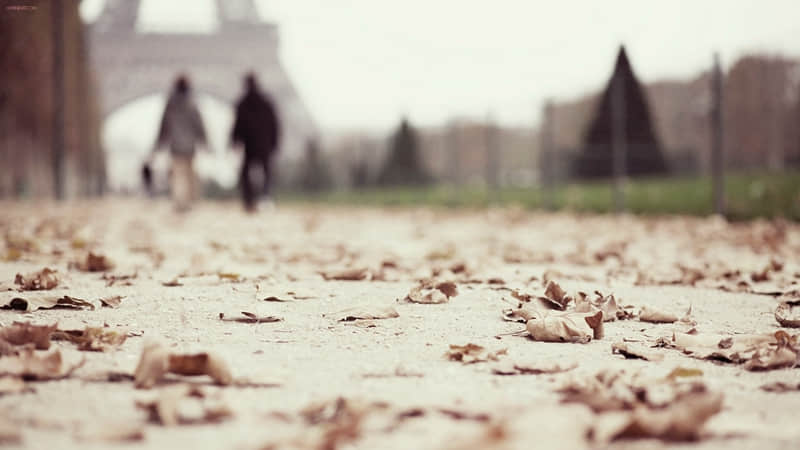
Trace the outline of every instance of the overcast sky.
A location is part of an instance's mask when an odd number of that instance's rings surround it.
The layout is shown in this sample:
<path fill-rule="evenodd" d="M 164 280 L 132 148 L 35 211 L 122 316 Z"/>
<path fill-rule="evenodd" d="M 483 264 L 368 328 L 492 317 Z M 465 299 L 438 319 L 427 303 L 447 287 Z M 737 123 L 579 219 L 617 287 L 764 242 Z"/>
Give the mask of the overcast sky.
<path fill-rule="evenodd" d="M 542 1 L 522 0 L 473 1 L 469 0 L 257 0 L 261 15 L 280 26 L 282 61 L 314 118 L 325 130 L 338 131 L 365 128 L 382 132 L 395 124 L 404 113 L 418 124 L 439 125 L 454 116 L 485 117 L 488 112 L 501 124 L 530 126 L 537 118 L 543 98 L 570 99 L 600 87 L 608 78 L 618 45 L 625 42 L 635 70 L 643 80 L 691 77 L 709 65 L 713 50 L 719 50 L 725 63 L 748 51 L 780 52 L 790 56 L 800 56 L 800 0 L 673 0 L 661 2 L 634 0 L 581 1 L 575 0 Z M 167 0 L 144 0 L 150 23 L 201 22 L 209 15 L 211 2 L 195 0 L 168 0 L 181 4 L 182 14 L 169 14 L 156 5 Z M 84 10 L 90 10 L 91 4 L 102 0 L 84 0 Z"/>

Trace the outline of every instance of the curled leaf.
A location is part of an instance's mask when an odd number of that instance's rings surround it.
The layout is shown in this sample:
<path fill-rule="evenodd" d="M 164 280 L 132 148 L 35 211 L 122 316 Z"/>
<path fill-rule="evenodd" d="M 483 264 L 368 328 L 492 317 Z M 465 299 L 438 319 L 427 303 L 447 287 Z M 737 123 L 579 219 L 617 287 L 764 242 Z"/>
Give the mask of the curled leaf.
<path fill-rule="evenodd" d="M 368 305 L 345 309 L 334 314 L 337 321 L 346 321 L 367 320 L 386 319 L 399 317 L 398 313 L 392 306 Z"/>
<path fill-rule="evenodd" d="M 644 306 L 640 309 L 639 320 L 644 322 L 657 323 L 672 323 L 677 321 L 679 319 L 674 314 L 667 312 L 652 307 Z"/>
<path fill-rule="evenodd" d="M 600 310 L 593 314 L 573 313 L 547 314 L 528 320 L 526 327 L 532 338 L 536 341 L 585 343 L 590 342 L 592 338 L 599 339 L 603 337 L 603 314 Z"/>
<path fill-rule="evenodd" d="M 664 358 L 664 354 L 658 353 L 643 346 L 624 342 L 619 342 L 612 344 L 612 352 L 620 354 L 629 359 L 632 358 L 641 359 L 649 361 L 662 361 Z"/>
<path fill-rule="evenodd" d="M 24 295 L 26 297 L 12 296 L 8 297 L 5 304 L 0 304 L 0 307 L 16 310 L 28 312 L 34 311 L 40 309 L 63 308 L 78 309 L 86 309 L 95 310 L 95 305 L 85 300 L 68 296 L 63 296 L 41 293 L 30 292 Z"/>
<path fill-rule="evenodd" d="M 461 362 L 464 364 L 469 364 L 490 361 L 498 361 L 500 356 L 508 353 L 506 348 L 491 351 L 484 347 L 473 343 L 469 343 L 465 345 L 450 345 L 448 350 L 445 354 L 445 356 L 448 360 Z"/>
<path fill-rule="evenodd" d="M 38 272 L 34 272 L 23 275 L 18 273 L 15 278 L 15 284 L 20 285 L 21 289 L 26 290 L 49 290 L 57 287 L 59 283 L 59 279 L 56 271 L 46 267 Z"/>
<path fill-rule="evenodd" d="M 796 328 L 800 328 L 800 300 L 796 300 L 792 301 L 785 301 L 780 303 L 775 310 L 774 315 L 777 322 L 783 327 Z"/>
<path fill-rule="evenodd" d="M 50 343 L 51 335 L 57 328 L 57 324 L 49 325 L 35 325 L 28 322 L 15 322 L 10 325 L 0 329 L 0 340 L 14 346 L 20 346 L 28 344 L 32 344 L 35 349 L 40 350 L 46 350 L 50 348 L 51 342 Z"/>
<path fill-rule="evenodd" d="M 250 312 L 242 311 L 239 316 L 227 316 L 223 313 L 219 313 L 220 320 L 225 321 L 233 322 L 250 323 L 265 323 L 278 322 L 283 320 L 282 318 L 275 316 L 260 316 Z"/>

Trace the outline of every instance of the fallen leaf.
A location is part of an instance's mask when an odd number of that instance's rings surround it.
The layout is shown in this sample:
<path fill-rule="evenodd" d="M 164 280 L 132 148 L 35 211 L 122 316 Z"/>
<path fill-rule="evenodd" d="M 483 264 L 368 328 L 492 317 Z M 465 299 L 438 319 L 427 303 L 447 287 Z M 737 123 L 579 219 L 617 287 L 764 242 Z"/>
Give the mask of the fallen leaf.
<path fill-rule="evenodd" d="M 783 392 L 787 392 L 800 391 L 800 382 L 794 382 L 790 383 L 779 381 L 766 384 L 760 386 L 760 389 L 769 392 L 776 392 L 780 393 Z"/>
<path fill-rule="evenodd" d="M 117 296 L 113 296 L 102 298 L 100 298 L 100 302 L 103 307 L 118 308 L 120 305 L 123 297 L 118 295 Z"/>
<path fill-rule="evenodd" d="M 110 287 L 118 283 L 124 286 L 132 286 L 133 284 L 130 280 L 138 278 L 138 273 L 128 274 L 114 274 L 104 273 L 101 278 L 106 281 L 106 287 Z"/>
<path fill-rule="evenodd" d="M 400 316 L 392 306 L 368 305 L 356 307 L 346 309 L 333 314 L 337 321 L 373 320 L 380 319 L 396 318 Z"/>
<path fill-rule="evenodd" d="M 250 323 L 265 323 L 278 322 L 283 320 L 282 318 L 275 316 L 260 316 L 250 312 L 242 311 L 240 316 L 231 317 L 227 316 L 223 313 L 219 313 L 220 320 L 225 321 L 233 322 Z"/>
<path fill-rule="evenodd" d="M 135 384 L 137 388 L 149 388 L 155 385 L 168 373 L 187 376 L 196 376 L 207 375 L 220 385 L 228 385 L 232 383 L 233 377 L 227 365 L 219 355 L 207 352 L 191 354 L 175 354 L 168 352 L 162 344 L 156 342 L 152 342 L 145 345 L 134 375 Z"/>
<path fill-rule="evenodd" d="M 124 343 L 127 337 L 127 332 L 119 332 L 100 327 L 87 327 L 82 330 L 57 330 L 52 333 L 51 339 L 56 340 L 65 340 L 77 345 L 79 350 L 84 351 L 106 351 L 117 348 Z"/>
<path fill-rule="evenodd" d="M 334 270 L 319 272 L 325 280 L 355 281 L 368 280 L 371 274 L 369 268 L 350 268 L 346 269 Z"/>
<path fill-rule="evenodd" d="M 594 441 L 602 445 L 608 442 L 620 439 L 645 438 L 654 438 L 666 441 L 690 441 L 698 439 L 705 423 L 713 416 L 722 410 L 722 394 L 709 392 L 703 388 L 688 395 L 682 396 L 663 408 L 639 408 L 633 411 L 621 413 L 606 413 L 599 416 L 591 430 L 591 435 Z"/>
<path fill-rule="evenodd" d="M 407 302 L 427 304 L 438 304 L 448 302 L 450 298 L 458 294 L 457 287 L 455 283 L 451 281 L 422 280 L 417 286 L 413 287 L 404 300 Z"/>
<path fill-rule="evenodd" d="M 664 354 L 658 353 L 643 346 L 631 343 L 619 342 L 612 344 L 612 353 L 617 353 L 622 355 L 626 358 L 637 358 L 656 362 L 664 360 Z"/>
<path fill-rule="evenodd" d="M 40 309 L 65 308 L 78 309 L 87 309 L 94 310 L 96 306 L 85 300 L 68 296 L 55 295 L 46 293 L 30 292 L 23 297 L 15 296 L 14 295 L 7 297 L 4 304 L 0 305 L 1 308 L 30 312 Z"/>
<path fill-rule="evenodd" d="M 774 313 L 775 318 L 782 327 L 800 328 L 800 300 L 793 300 L 789 301 L 782 301 L 777 307 Z"/>
<path fill-rule="evenodd" d="M 577 367 L 577 363 L 573 362 L 541 361 L 514 361 L 506 360 L 499 363 L 492 368 L 493 373 L 499 375 L 534 375 L 559 373 L 569 371 Z"/>
<path fill-rule="evenodd" d="M 448 360 L 461 362 L 464 364 L 468 364 L 491 361 L 498 361 L 500 356 L 508 353 L 506 348 L 491 351 L 482 346 L 471 343 L 464 345 L 450 345 L 448 350 L 445 354 L 445 356 Z"/>
<path fill-rule="evenodd" d="M 15 279 L 15 284 L 20 285 L 22 290 L 49 290 L 57 287 L 59 283 L 59 279 L 56 271 L 47 267 L 37 272 L 32 272 L 25 275 L 17 273 Z"/>
<path fill-rule="evenodd" d="M 562 313 L 550 313 L 534 317 L 527 321 L 526 328 L 533 340 L 551 342 L 561 342 L 588 343 L 592 338 L 600 340 L 603 336 L 603 314 L 600 310 L 593 314 L 577 313 L 572 312 Z"/>
<path fill-rule="evenodd" d="M 50 341 L 51 335 L 57 328 L 57 324 L 49 325 L 35 325 L 28 322 L 15 322 L 10 325 L 0 329 L 0 341 L 3 341 L 14 346 L 20 346 L 33 343 L 33 347 L 38 350 L 46 350 L 50 348 Z"/>
<path fill-rule="evenodd" d="M 84 431 L 76 435 L 77 440 L 83 442 L 129 443 L 140 442 L 145 441 L 145 434 L 144 427 L 138 424 L 116 423 L 111 424 L 102 424 L 98 426 L 94 430 Z"/>
<path fill-rule="evenodd" d="M 565 291 L 561 288 L 559 284 L 552 280 L 549 280 L 545 288 L 544 298 L 552 303 L 557 306 L 557 308 L 562 310 L 566 309 L 567 305 L 573 300 L 572 297 L 568 296 Z"/>
<path fill-rule="evenodd" d="M 169 358 L 168 371 L 173 374 L 192 376 L 207 375 L 219 384 L 224 385 L 230 384 L 234 380 L 227 365 L 220 356 L 213 353 L 204 352 L 193 354 L 170 354 Z"/>
<path fill-rule="evenodd" d="M 644 306 L 640 308 L 639 316 L 639 320 L 644 322 L 657 323 L 672 323 L 677 321 L 679 319 L 674 314 L 659 310 L 652 307 Z"/>
<path fill-rule="evenodd" d="M 697 369 L 691 368 L 677 367 L 670 372 L 667 376 L 667 378 L 672 379 L 691 377 L 702 376 L 704 371 Z"/>
<path fill-rule="evenodd" d="M 136 400 L 136 407 L 148 412 L 148 421 L 164 426 L 210 424 L 219 423 L 232 417 L 233 413 L 225 404 L 218 400 L 210 399 L 203 391 L 196 387 L 179 386 L 162 390 L 157 397 L 151 400 Z"/>
<path fill-rule="evenodd" d="M 589 435 L 595 443 L 601 446 L 618 439 L 629 438 L 653 438 L 669 441 L 691 440 L 698 438 L 706 421 L 722 410 L 722 394 L 712 392 L 701 382 L 678 382 L 675 378 L 647 379 L 621 371 L 601 371 L 594 376 L 574 380 L 559 389 L 564 403 L 582 403 L 597 413 Z"/>
<path fill-rule="evenodd" d="M 88 252 L 85 258 L 71 264 L 72 267 L 75 267 L 82 271 L 95 272 L 102 272 L 112 270 L 115 265 L 109 258 L 104 255 Z"/>
<path fill-rule="evenodd" d="M 231 281 L 236 282 L 242 281 L 242 277 L 239 273 L 229 272 L 218 272 L 217 274 L 220 280 L 221 279 L 227 280 Z"/>
<path fill-rule="evenodd" d="M 69 365 L 65 364 L 60 350 L 56 350 L 43 354 L 37 352 L 29 348 L 21 349 L 19 355 L 0 357 L 0 376 L 8 376 L 21 377 L 25 379 L 40 380 L 47 380 L 60 379 L 68 377 L 79 367 L 82 366 L 85 360 Z"/>
<path fill-rule="evenodd" d="M 693 335 L 681 333 L 675 333 L 670 344 L 676 348 L 697 359 L 706 359 L 723 361 L 738 364 L 744 364 L 744 368 L 748 370 L 769 370 L 793 366 L 797 364 L 800 357 L 800 346 L 798 342 L 799 335 L 791 336 L 782 329 L 774 333 L 768 334 L 724 336 L 714 335 Z"/>

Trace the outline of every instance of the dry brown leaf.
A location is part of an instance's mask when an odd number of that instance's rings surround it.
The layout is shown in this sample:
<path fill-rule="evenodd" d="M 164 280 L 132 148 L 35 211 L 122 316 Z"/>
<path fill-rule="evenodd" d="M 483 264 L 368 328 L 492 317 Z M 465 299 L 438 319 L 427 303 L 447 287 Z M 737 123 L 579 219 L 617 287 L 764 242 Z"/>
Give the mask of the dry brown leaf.
<path fill-rule="evenodd" d="M 618 353 L 622 355 L 627 359 L 634 358 L 657 362 L 664 360 L 664 355 L 641 345 L 623 342 L 620 342 L 612 344 L 612 353 Z"/>
<path fill-rule="evenodd" d="M 68 296 L 64 296 L 35 292 L 29 292 L 23 297 L 12 295 L 6 298 L 4 303 L 0 305 L 3 308 L 29 312 L 41 309 L 61 308 L 80 309 L 86 309 L 95 310 L 95 305 L 85 300 Z"/>
<path fill-rule="evenodd" d="M 219 279 L 224 280 L 228 280 L 234 282 L 238 282 L 243 281 L 243 280 L 242 276 L 238 273 L 230 272 L 218 272 L 217 274 Z"/>
<path fill-rule="evenodd" d="M 500 356 L 507 354 L 507 349 L 504 348 L 491 351 L 482 346 L 475 344 L 469 343 L 465 345 L 450 345 L 449 350 L 445 353 L 445 357 L 450 360 L 461 362 L 464 364 L 468 364 L 491 361 L 498 361 Z"/>
<path fill-rule="evenodd" d="M 227 365 L 221 357 L 213 353 L 204 352 L 193 354 L 170 354 L 168 360 L 168 371 L 173 374 L 192 376 L 207 375 L 220 385 L 229 385 L 233 380 L 231 373 Z"/>
<path fill-rule="evenodd" d="M 779 381 L 766 384 L 760 386 L 760 389 L 769 392 L 775 392 L 779 393 L 786 392 L 800 391 L 800 382 L 790 382 L 790 383 Z"/>
<path fill-rule="evenodd" d="M 613 294 L 605 296 L 600 291 L 595 291 L 595 299 L 589 299 L 588 295 L 580 291 L 575 299 L 575 311 L 588 313 L 597 310 L 603 311 L 603 317 L 605 322 L 619 320 L 625 320 L 633 317 L 632 312 L 627 309 L 619 305 Z"/>
<path fill-rule="evenodd" d="M 104 255 L 88 252 L 85 258 L 70 265 L 82 271 L 95 272 L 102 272 L 112 270 L 115 265 L 109 258 Z"/>
<path fill-rule="evenodd" d="M 135 384 L 137 388 L 150 388 L 159 382 L 168 372 L 179 375 L 192 376 L 209 375 L 217 384 L 228 385 L 233 382 L 233 377 L 227 365 L 221 357 L 213 353 L 179 354 L 170 353 L 162 344 L 153 342 L 145 345 L 134 375 Z"/>
<path fill-rule="evenodd" d="M 227 316 L 223 313 L 219 313 L 220 320 L 224 321 L 246 323 L 265 323 L 278 322 L 283 320 L 282 318 L 275 316 L 260 316 L 250 312 L 242 311 L 241 310 L 240 315 L 231 317 L 232 316 Z"/>
<path fill-rule="evenodd" d="M 38 350 L 46 350 L 50 348 L 50 339 L 51 335 L 57 328 L 57 324 L 49 325 L 34 325 L 28 322 L 15 322 L 10 325 L 0 329 L 0 341 L 3 341 L 14 346 L 19 346 L 29 344 L 33 344 L 34 348 Z"/>
<path fill-rule="evenodd" d="M 654 438 L 669 441 L 697 439 L 706 421 L 722 409 L 722 394 L 710 392 L 702 382 L 679 382 L 673 377 L 658 379 L 646 379 L 620 371 L 602 371 L 591 377 L 573 380 L 559 390 L 563 396 L 562 401 L 568 403 L 583 403 L 597 413 L 590 435 L 596 444 L 604 445 L 613 440 L 625 438 Z"/>
<path fill-rule="evenodd" d="M 349 269 L 332 270 L 319 272 L 325 280 L 355 281 L 369 280 L 371 273 L 368 268 L 347 268 Z"/>
<path fill-rule="evenodd" d="M 451 297 L 458 295 L 457 287 L 455 283 L 451 281 L 422 280 L 417 286 L 413 287 L 404 300 L 407 302 L 427 304 L 438 304 L 448 302 Z"/>
<path fill-rule="evenodd" d="M 131 274 L 114 274 L 104 273 L 101 278 L 106 281 L 106 287 L 110 287 L 116 285 L 128 286 L 132 286 L 133 284 L 131 280 L 138 278 L 138 273 L 135 272 Z"/>
<path fill-rule="evenodd" d="M 565 291 L 561 288 L 559 284 L 552 280 L 549 280 L 545 288 L 544 298 L 553 303 L 559 310 L 564 310 L 572 300 L 572 297 L 568 296 Z"/>
<path fill-rule="evenodd" d="M 100 302 L 103 307 L 118 308 L 120 305 L 123 297 L 118 295 L 116 296 L 111 296 L 103 298 L 100 298 Z"/>
<path fill-rule="evenodd" d="M 20 285 L 22 290 L 49 290 L 57 287 L 59 283 L 59 279 L 55 270 L 46 267 L 38 272 L 32 272 L 24 275 L 17 273 L 15 279 L 14 283 Z"/>
<path fill-rule="evenodd" d="M 577 367 L 578 364 L 574 362 L 542 361 L 514 361 L 506 360 L 499 363 L 492 368 L 493 373 L 499 375 L 534 375 L 559 373 L 569 371 Z"/>
<path fill-rule="evenodd" d="M 563 313 L 551 313 L 533 317 L 526 322 L 526 328 L 533 340 L 548 342 L 561 342 L 588 343 L 592 338 L 600 340 L 603 336 L 603 314 L 600 310 L 592 314 L 567 312 Z"/>
<path fill-rule="evenodd" d="M 111 424 L 103 424 L 98 426 L 94 429 L 89 431 L 84 431 L 76 435 L 76 440 L 83 442 L 129 443 L 140 442 L 144 441 L 145 437 L 145 432 L 144 427 L 138 424 L 116 423 Z"/>
<path fill-rule="evenodd" d="M 177 277 L 171 280 L 163 282 L 162 281 L 162 286 L 169 287 L 176 287 L 183 286 L 183 282 L 182 284 Z"/>
<path fill-rule="evenodd" d="M 666 441 L 688 441 L 698 439 L 705 423 L 712 417 L 722 410 L 723 394 L 710 392 L 703 388 L 691 393 L 680 397 L 665 407 L 661 408 L 652 408 L 640 407 L 632 411 L 600 414 L 592 428 L 590 435 L 595 442 L 601 445 L 620 439 L 647 438 L 654 438 Z"/>
<path fill-rule="evenodd" d="M 778 305 L 774 313 L 775 318 L 779 324 L 783 327 L 800 328 L 800 300 L 783 301 Z"/>
<path fill-rule="evenodd" d="M 179 386 L 162 390 L 157 398 L 150 400 L 136 400 L 136 407 L 147 411 L 149 416 L 148 421 L 165 426 L 207 424 L 214 424 L 219 423 L 232 417 L 233 413 L 227 406 L 217 399 L 211 399 L 203 391 L 196 387 Z"/>
<path fill-rule="evenodd" d="M 19 355 L 0 357 L 0 376 L 10 376 L 36 380 L 47 380 L 60 379 L 68 377 L 86 361 L 82 360 L 73 364 L 65 364 L 60 350 L 56 350 L 46 353 L 37 352 L 29 348 L 25 348 L 20 351 Z"/>
<path fill-rule="evenodd" d="M 333 315 L 337 321 L 346 321 L 367 320 L 386 319 L 399 317 L 399 314 L 392 306 L 368 305 L 356 307 L 346 309 L 333 314 Z"/>
<path fill-rule="evenodd" d="M 800 335 L 791 336 L 782 329 L 772 334 L 723 336 L 713 335 L 693 335 L 681 333 L 675 333 L 672 340 L 672 346 L 697 359 L 709 359 L 741 364 L 748 370 L 770 370 L 797 365 L 800 357 L 800 346 L 798 342 Z"/>
<path fill-rule="evenodd" d="M 639 316 L 639 320 L 644 322 L 657 323 L 673 323 L 677 321 L 678 317 L 671 313 L 659 310 L 652 307 L 644 306 L 640 308 Z"/>
<path fill-rule="evenodd" d="M 50 337 L 54 340 L 65 340 L 77 345 L 79 350 L 84 351 L 106 351 L 117 348 L 123 344 L 127 337 L 127 333 L 115 331 L 100 327 L 87 327 L 82 330 L 55 330 Z"/>

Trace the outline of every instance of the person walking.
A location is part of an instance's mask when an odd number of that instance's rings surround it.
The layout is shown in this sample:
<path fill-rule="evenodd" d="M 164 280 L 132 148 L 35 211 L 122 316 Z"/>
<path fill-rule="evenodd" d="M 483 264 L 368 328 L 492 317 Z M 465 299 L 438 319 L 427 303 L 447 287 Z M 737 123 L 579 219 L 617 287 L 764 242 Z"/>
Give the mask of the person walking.
<path fill-rule="evenodd" d="M 196 145 L 206 145 L 206 132 L 198 109 L 196 105 L 189 80 L 184 74 L 177 78 L 164 110 L 156 143 L 154 153 L 165 146 L 169 147 L 171 158 L 170 183 L 170 191 L 177 211 L 182 212 L 187 211 L 197 196 L 197 184 L 193 166 Z"/>
<path fill-rule="evenodd" d="M 270 192 L 272 159 L 278 148 L 280 140 L 280 123 L 274 106 L 270 98 L 259 86 L 254 74 L 250 73 L 245 76 L 244 83 L 245 92 L 237 104 L 235 120 L 231 134 L 231 141 L 233 145 L 242 144 L 244 148 L 244 154 L 239 181 L 245 209 L 249 212 L 255 212 L 261 194 L 268 198 Z M 258 187 L 254 186 L 254 171 L 262 171 L 263 186 Z"/>

